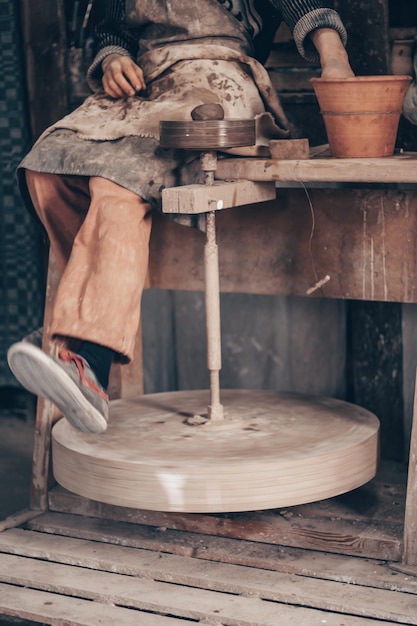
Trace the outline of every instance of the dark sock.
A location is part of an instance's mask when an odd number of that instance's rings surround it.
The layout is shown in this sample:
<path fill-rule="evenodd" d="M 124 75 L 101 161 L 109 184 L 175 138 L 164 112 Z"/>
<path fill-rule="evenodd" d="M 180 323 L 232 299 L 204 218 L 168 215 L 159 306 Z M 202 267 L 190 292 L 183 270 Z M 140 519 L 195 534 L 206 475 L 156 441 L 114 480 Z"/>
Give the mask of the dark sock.
<path fill-rule="evenodd" d="M 86 360 L 103 388 L 107 390 L 109 379 L 110 368 L 112 363 L 115 352 L 109 348 L 98 344 L 87 341 L 83 341 L 79 349 L 77 349 L 77 353 Z"/>

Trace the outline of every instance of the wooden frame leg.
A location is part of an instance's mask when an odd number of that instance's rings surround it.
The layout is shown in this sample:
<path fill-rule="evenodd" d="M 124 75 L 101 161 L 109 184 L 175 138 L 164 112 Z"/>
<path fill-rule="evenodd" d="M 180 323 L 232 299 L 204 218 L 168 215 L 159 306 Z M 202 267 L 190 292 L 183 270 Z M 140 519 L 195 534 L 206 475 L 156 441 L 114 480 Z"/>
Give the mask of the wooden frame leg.
<path fill-rule="evenodd" d="M 31 501 L 30 505 L 31 509 L 42 510 L 48 510 L 48 490 L 53 481 L 51 466 L 51 433 L 54 422 L 61 417 L 60 413 L 50 401 L 39 398 L 37 404 L 32 465 Z M 109 390 L 110 399 L 129 398 L 143 394 L 142 340 L 140 326 L 138 333 L 135 350 L 135 359 L 131 364 L 123 366 L 116 364 L 112 368 Z M 48 351 L 50 344 L 50 323 L 54 298 L 60 277 L 55 268 L 53 253 L 51 252 L 49 259 L 44 318 L 44 349 Z"/>
<path fill-rule="evenodd" d="M 405 515 L 404 526 L 404 536 L 403 559 L 404 564 L 413 566 L 417 565 L 417 371 L 414 398 L 412 430 L 410 444 L 409 463 Z"/>
<path fill-rule="evenodd" d="M 56 411 L 54 405 L 49 401 L 39 398 L 37 406 L 36 423 L 35 430 L 32 467 L 32 474 L 31 497 L 30 505 L 31 509 L 48 510 L 48 490 L 50 479 L 50 455 L 51 433 L 52 425 Z"/>
<path fill-rule="evenodd" d="M 31 500 L 30 504 L 32 509 L 46 510 L 48 507 L 48 489 L 51 477 L 50 466 L 50 454 L 51 432 L 53 422 L 57 415 L 57 411 L 52 403 L 42 398 L 39 398 L 37 404 L 34 439 L 32 466 Z M 43 326 L 44 337 L 43 335 L 44 349 L 49 345 L 50 330 L 50 322 L 52 310 L 52 304 L 54 299 L 59 277 L 55 267 L 53 253 L 50 253 L 48 267 L 45 306 Z"/>

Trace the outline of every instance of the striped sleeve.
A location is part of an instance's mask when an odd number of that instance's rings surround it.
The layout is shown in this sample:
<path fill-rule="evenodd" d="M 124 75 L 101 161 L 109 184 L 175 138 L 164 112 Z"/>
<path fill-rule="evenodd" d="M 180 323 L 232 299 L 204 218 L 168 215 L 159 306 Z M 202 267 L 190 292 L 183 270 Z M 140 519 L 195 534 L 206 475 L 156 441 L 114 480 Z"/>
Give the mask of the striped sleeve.
<path fill-rule="evenodd" d="M 126 24 L 126 19 L 125 0 L 101 0 L 99 11 L 97 18 L 95 32 L 96 44 L 99 50 L 111 46 L 116 46 L 126 49 L 132 57 L 136 55 L 138 47 L 137 40 L 124 25 Z"/>
<path fill-rule="evenodd" d="M 125 15 L 125 0 L 100 0 L 96 21 L 95 34 L 97 53 L 91 65 L 87 71 L 87 81 L 90 87 L 94 91 L 101 89 L 101 79 L 102 75 L 101 64 L 104 59 L 111 54 L 118 54 L 135 58 L 138 50 L 138 39 L 124 26 L 126 22 Z"/>
<path fill-rule="evenodd" d="M 338 32 L 344 45 L 346 45 L 347 39 L 347 34 L 344 26 L 338 13 L 320 0 L 270 0 L 271 4 L 280 11 L 281 15 L 293 33 L 294 40 L 301 55 L 308 60 L 318 62 L 319 58 L 318 54 L 309 36 L 316 28 L 332 28 Z"/>

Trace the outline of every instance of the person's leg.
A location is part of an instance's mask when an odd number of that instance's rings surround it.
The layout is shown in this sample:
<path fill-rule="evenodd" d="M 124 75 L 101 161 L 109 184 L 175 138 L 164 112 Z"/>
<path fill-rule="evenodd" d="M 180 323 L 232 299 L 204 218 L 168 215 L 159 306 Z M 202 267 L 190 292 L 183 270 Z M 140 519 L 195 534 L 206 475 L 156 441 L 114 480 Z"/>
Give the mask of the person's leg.
<path fill-rule="evenodd" d="M 106 179 L 96 177 L 60 176 L 27 171 L 26 177 L 29 191 L 36 211 L 48 234 L 61 278 L 54 304 L 51 328 L 52 335 L 77 338 L 109 347 L 129 360 L 133 357 L 133 349 L 140 316 L 140 303 L 147 272 L 151 223 L 150 205 L 135 194 Z"/>
<path fill-rule="evenodd" d="M 63 176 L 52 174 L 42 173 L 26 170 L 25 174 L 27 187 L 34 208 L 47 233 L 51 247 L 54 251 L 55 269 L 61 276 L 70 256 L 74 240 L 85 218 L 90 204 L 89 181 L 88 177 L 76 176 Z"/>
<path fill-rule="evenodd" d="M 151 228 L 151 207 L 134 193 L 102 178 L 91 178 L 89 184 L 91 199 L 90 207 L 84 221 L 75 238 L 70 259 L 61 278 L 54 304 L 51 327 L 52 334 L 73 337 L 109 347 L 129 361 L 133 358 L 134 345 L 140 317 L 140 304 L 148 267 L 149 243 Z"/>
<path fill-rule="evenodd" d="M 115 350 L 129 360 L 133 357 L 133 347 L 139 322 L 140 302 L 147 270 L 148 248 L 151 223 L 149 206 L 134 194 L 109 181 L 99 178 L 55 177 L 30 173 L 28 186 L 37 212 L 49 235 L 62 274 L 53 311 L 52 331 L 55 336 L 82 339 L 80 355 L 61 349 L 57 358 L 51 358 L 35 347 L 21 342 L 9 350 L 9 363 L 21 383 L 33 393 L 49 398 L 58 406 L 75 427 L 97 433 L 106 429 L 108 416 L 108 398 L 86 360 L 109 359 L 108 369 Z"/>

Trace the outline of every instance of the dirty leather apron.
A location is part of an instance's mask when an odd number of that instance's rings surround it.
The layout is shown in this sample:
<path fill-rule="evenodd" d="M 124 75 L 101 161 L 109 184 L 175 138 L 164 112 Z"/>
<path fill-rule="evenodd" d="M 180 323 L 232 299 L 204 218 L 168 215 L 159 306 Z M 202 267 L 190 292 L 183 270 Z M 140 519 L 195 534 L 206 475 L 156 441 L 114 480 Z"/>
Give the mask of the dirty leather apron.
<path fill-rule="evenodd" d="M 132 97 L 115 100 L 107 96 L 101 88 L 101 76 L 96 77 L 96 92 L 74 111 L 47 129 L 22 163 L 20 167 L 50 173 L 105 177 L 133 191 L 155 206 L 160 207 L 160 192 L 163 187 L 190 181 L 196 176 L 195 167 L 185 180 L 177 174 L 182 165 L 195 161 L 197 155 L 175 150 L 163 150 L 158 146 L 160 120 L 189 120 L 193 107 L 206 103 L 218 102 L 223 106 L 226 118 L 257 118 L 258 144 L 266 145 L 269 139 L 288 136 L 288 124 L 265 68 L 251 56 L 252 42 L 242 24 L 216 0 L 200 0 L 192 3 L 176 0 L 162 3 L 155 0 L 126 0 L 127 25 L 140 34 L 139 54 L 136 61 L 143 71 L 147 90 Z"/>

